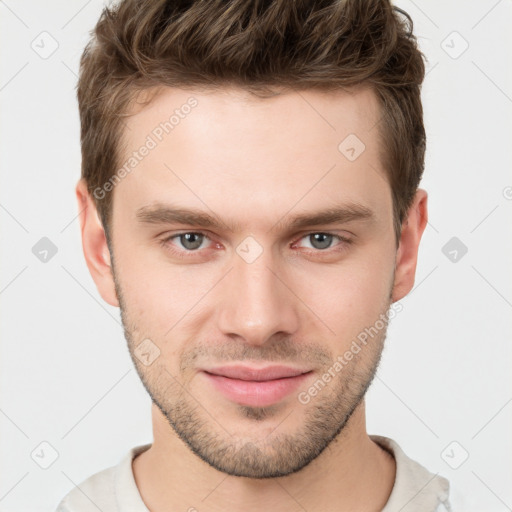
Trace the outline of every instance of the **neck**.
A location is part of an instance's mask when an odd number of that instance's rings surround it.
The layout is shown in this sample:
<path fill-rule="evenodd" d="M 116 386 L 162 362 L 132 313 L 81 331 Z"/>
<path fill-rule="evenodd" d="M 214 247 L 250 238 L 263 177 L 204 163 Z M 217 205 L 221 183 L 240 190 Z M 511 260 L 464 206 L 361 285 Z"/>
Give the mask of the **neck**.
<path fill-rule="evenodd" d="M 152 512 L 163 512 L 167 510 L 198 510 L 244 512 L 259 511 L 263 509 L 275 511 L 306 510 L 310 512 L 336 509 L 342 512 L 351 510 L 366 511 L 380 511 L 386 503 L 393 487 L 396 469 L 394 458 L 371 440 L 366 432 L 365 411 L 363 401 L 351 417 L 341 434 L 311 463 L 296 473 L 283 477 L 268 479 L 252 479 L 227 475 L 210 466 L 193 453 L 174 432 L 158 408 L 153 404 L 152 409 L 154 441 L 150 449 L 138 456 L 132 463 L 136 483 L 143 500 Z"/>

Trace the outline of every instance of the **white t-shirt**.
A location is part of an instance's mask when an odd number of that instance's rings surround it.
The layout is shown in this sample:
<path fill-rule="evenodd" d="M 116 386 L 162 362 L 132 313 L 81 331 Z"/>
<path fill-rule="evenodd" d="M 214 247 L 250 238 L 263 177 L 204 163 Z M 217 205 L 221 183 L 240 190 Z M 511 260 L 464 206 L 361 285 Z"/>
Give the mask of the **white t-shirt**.
<path fill-rule="evenodd" d="M 133 458 L 149 448 L 152 444 L 146 444 L 131 449 L 117 466 L 110 467 L 91 476 L 70 491 L 58 505 L 56 512 L 125 512 L 149 512 L 142 499 L 135 482 L 132 467 Z M 417 462 L 409 458 L 392 439 L 381 436 L 371 435 L 372 439 L 394 456 L 396 463 L 396 477 L 391 494 L 382 512 L 450 512 L 451 508 L 449 504 L 449 483 L 445 478 L 431 473 Z"/>

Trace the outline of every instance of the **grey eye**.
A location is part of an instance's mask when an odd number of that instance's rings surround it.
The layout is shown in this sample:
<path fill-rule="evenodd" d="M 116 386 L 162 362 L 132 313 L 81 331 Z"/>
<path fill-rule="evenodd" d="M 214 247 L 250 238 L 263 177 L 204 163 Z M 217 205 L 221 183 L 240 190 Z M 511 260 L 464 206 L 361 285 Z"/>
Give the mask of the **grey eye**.
<path fill-rule="evenodd" d="M 201 246 L 204 239 L 204 235 L 197 233 L 185 233 L 180 235 L 179 236 L 179 240 L 181 244 L 185 249 L 192 250 L 196 250 Z"/>
<path fill-rule="evenodd" d="M 332 243 L 333 239 L 333 235 L 328 234 L 324 233 L 315 233 L 308 236 L 312 246 L 316 249 L 325 249 L 330 247 Z"/>

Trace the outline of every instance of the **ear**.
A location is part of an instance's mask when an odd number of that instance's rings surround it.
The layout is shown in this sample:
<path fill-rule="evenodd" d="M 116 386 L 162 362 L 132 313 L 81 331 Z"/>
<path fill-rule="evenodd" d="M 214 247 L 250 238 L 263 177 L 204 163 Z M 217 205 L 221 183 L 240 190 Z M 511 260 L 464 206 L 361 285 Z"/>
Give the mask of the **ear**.
<path fill-rule="evenodd" d="M 115 290 L 113 275 L 111 268 L 111 260 L 104 229 L 101 222 L 93 200 L 89 194 L 87 188 L 85 181 L 81 178 L 76 187 L 76 194 L 78 202 L 80 225 L 83 250 L 87 266 L 92 277 L 101 296 L 106 302 L 115 307 L 120 307 Z"/>
<path fill-rule="evenodd" d="M 420 241 L 428 220 L 427 200 L 428 196 L 426 191 L 422 189 L 418 189 L 413 202 L 402 224 L 402 230 L 395 262 L 395 277 L 392 295 L 392 301 L 395 302 L 403 298 L 410 292 L 414 285 L 419 245 Z"/>

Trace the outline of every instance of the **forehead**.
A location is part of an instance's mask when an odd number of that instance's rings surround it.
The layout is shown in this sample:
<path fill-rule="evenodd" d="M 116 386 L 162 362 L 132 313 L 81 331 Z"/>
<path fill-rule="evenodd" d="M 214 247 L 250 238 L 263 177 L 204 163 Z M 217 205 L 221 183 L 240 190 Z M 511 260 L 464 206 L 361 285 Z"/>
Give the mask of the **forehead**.
<path fill-rule="evenodd" d="M 194 130 L 202 126 L 209 130 L 214 123 L 219 128 L 223 125 L 229 128 L 236 127 L 251 131 L 251 135 L 258 133 L 267 135 L 280 126 L 286 126 L 287 130 L 281 133 L 283 138 L 290 134 L 316 136 L 324 137 L 327 131 L 338 132 L 335 139 L 348 129 L 357 134 L 363 139 L 367 139 L 380 117 L 380 106 L 373 89 L 368 86 L 363 86 L 326 91 L 314 89 L 299 90 L 277 89 L 274 95 L 262 97 L 235 86 L 219 88 L 187 89 L 164 87 L 157 87 L 141 91 L 131 106 L 125 132 L 125 140 L 129 141 L 143 132 L 147 134 L 156 128 L 154 121 L 164 123 L 170 120 L 175 112 L 176 118 L 170 121 L 174 132 L 185 132 L 187 127 Z M 304 120 L 298 125 L 286 123 L 298 119 Z M 180 122 L 187 117 L 192 118 L 186 123 Z M 216 133 L 209 132 L 209 137 L 215 137 Z M 189 108 L 193 100 L 194 106 Z M 221 130 L 218 135 L 223 136 Z"/>
<path fill-rule="evenodd" d="M 114 205 L 129 205 L 132 212 L 152 203 L 178 202 L 203 209 L 207 206 L 220 216 L 225 208 L 236 211 L 241 218 L 266 212 L 276 217 L 300 202 L 302 210 L 314 205 L 333 206 L 347 200 L 376 210 L 390 207 L 390 190 L 380 162 L 380 146 L 376 125 L 380 116 L 380 108 L 374 92 L 368 88 L 327 92 L 314 90 L 286 91 L 272 97 L 260 98 L 240 89 L 203 90 L 163 88 L 148 105 L 138 107 L 127 120 L 121 161 L 128 173 L 114 189 Z"/>
<path fill-rule="evenodd" d="M 240 88 L 228 87 L 217 89 L 185 89 L 162 87 L 145 90 L 139 94 L 127 120 L 123 136 L 129 150 L 135 148 L 148 137 L 153 138 L 159 146 L 172 146 L 172 141 L 187 138 L 191 148 L 195 138 L 202 147 L 210 141 L 212 146 L 220 145 L 233 149 L 236 143 L 247 143 L 253 152 L 259 150 L 257 143 L 262 143 L 270 150 L 272 141 L 276 145 L 281 144 L 283 154 L 302 148 L 312 146 L 339 150 L 338 143 L 350 134 L 357 136 L 363 144 L 371 146 L 377 134 L 376 125 L 380 118 L 380 106 L 373 90 L 369 87 L 357 87 L 326 92 L 312 89 L 294 91 L 282 89 L 271 97 L 260 97 Z"/>

